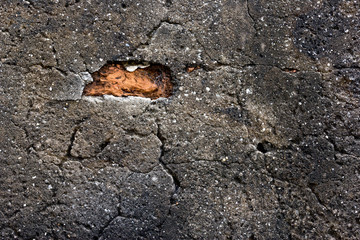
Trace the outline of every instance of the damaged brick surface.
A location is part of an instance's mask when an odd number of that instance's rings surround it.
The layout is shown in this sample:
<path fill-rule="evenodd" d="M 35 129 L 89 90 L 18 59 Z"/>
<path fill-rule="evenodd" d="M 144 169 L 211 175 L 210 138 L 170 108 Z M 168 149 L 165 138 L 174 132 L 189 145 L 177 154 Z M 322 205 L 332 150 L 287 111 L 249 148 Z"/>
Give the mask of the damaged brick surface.
<path fill-rule="evenodd" d="M 169 97 L 172 93 L 173 86 L 171 80 L 170 70 L 164 66 L 158 65 L 151 65 L 137 68 L 136 63 L 127 67 L 120 63 L 114 63 L 112 64 L 108 64 L 103 67 L 92 75 L 94 80 L 95 81 L 85 86 L 83 95 L 88 96 L 93 96 L 112 95 L 120 97 L 127 96 L 137 96 L 155 99 L 162 97 Z M 133 72 L 130 68 L 134 68 Z"/>
<path fill-rule="evenodd" d="M 326 239 L 360 239 L 359 199 L 360 137 L 359 2 L 344 0 L 212 0 L 164 1 L 96 0 L 86 1 L 68 0 L 38 1 L 2 0 L 0 7 L 0 239 Z M 165 88 L 170 71 L 175 91 Z M 141 69 L 135 69 L 131 62 L 137 63 Z M 85 96 L 91 91 L 97 96 Z M 159 64 L 149 67 L 146 62 Z"/>

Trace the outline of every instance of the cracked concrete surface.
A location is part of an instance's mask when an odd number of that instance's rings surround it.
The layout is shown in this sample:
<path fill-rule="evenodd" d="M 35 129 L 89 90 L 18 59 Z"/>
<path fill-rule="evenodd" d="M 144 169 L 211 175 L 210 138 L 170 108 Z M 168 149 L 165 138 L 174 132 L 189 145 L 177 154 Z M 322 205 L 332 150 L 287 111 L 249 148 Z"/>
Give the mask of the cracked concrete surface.
<path fill-rule="evenodd" d="M 0 219 L 0 239 L 293 239 L 360 239 L 359 199 L 360 121 L 359 23 L 360 7 L 358 2 L 345 0 L 267 1 L 256 0 L 146 1 L 91 1 L 75 0 L 41 1 L 3 0 L 0 6 Z M 107 63 L 118 61 L 145 61 L 168 66 L 173 77 L 174 90 L 172 97 L 153 100 L 136 97 L 82 96 L 84 86 L 92 81 L 91 74 Z"/>

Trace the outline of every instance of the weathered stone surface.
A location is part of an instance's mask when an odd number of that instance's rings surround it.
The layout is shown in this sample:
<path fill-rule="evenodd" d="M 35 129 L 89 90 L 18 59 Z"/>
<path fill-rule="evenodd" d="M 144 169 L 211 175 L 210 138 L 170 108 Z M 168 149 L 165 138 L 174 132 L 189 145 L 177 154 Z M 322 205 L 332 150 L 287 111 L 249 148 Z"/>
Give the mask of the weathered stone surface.
<path fill-rule="evenodd" d="M 168 0 L 146 1 L 80 1 L 76 0 L 42 1 L 14 1 L 2 0 L 0 9 L 0 239 L 293 239 L 360 239 L 359 201 L 360 137 L 359 2 L 345 0 L 269 0 L 182 1 Z M 147 62 L 164 65 L 170 69 L 174 86 L 172 97 L 154 100 L 137 97 L 83 96 L 84 86 L 95 80 L 90 76 L 107 63 L 124 61 Z"/>

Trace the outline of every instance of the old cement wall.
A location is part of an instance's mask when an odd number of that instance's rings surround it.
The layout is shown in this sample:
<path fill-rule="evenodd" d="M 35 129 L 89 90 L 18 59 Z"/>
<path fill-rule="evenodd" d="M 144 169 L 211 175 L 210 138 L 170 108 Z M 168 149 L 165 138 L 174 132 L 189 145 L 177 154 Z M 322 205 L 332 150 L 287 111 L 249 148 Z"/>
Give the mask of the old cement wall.
<path fill-rule="evenodd" d="M 360 79 L 360 10 L 359 1 L 333 0 L 156 0 L 150 1 L 116 0 L 0 0 L 0 233 L 1 239 L 285 239 L 360 239 L 360 125 L 359 121 Z M 170 98 L 154 100 L 136 97 L 118 98 L 110 96 L 100 97 L 82 96 L 83 87 L 91 80 L 91 74 L 108 62 L 128 60 L 147 61 L 170 67 L 175 91 Z"/>

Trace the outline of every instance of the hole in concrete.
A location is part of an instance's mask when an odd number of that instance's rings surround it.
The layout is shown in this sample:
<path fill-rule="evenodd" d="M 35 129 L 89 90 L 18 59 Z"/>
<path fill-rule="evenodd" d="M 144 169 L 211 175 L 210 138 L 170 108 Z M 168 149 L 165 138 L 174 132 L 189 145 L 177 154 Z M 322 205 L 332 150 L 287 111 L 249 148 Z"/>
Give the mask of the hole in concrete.
<path fill-rule="evenodd" d="M 94 81 L 86 86 L 84 89 L 83 95 L 88 96 L 93 96 L 112 95 L 120 97 L 129 96 L 136 96 L 156 99 L 162 97 L 166 98 L 172 95 L 173 85 L 171 81 L 170 68 L 158 64 L 154 64 L 134 62 L 115 62 L 113 63 L 109 63 L 105 65 L 98 71 L 92 74 Z"/>
<path fill-rule="evenodd" d="M 187 72 L 190 73 L 196 70 L 200 69 L 200 66 L 188 66 L 186 69 Z"/>
<path fill-rule="evenodd" d="M 257 150 L 263 153 L 264 153 L 274 150 L 274 146 L 269 142 L 268 141 L 264 141 L 257 144 Z"/>
<path fill-rule="evenodd" d="M 284 71 L 290 73 L 295 73 L 299 70 L 292 68 L 285 68 Z"/>
<path fill-rule="evenodd" d="M 257 148 L 257 150 L 263 153 L 266 153 L 267 152 L 263 143 L 258 143 Z"/>
<path fill-rule="evenodd" d="M 256 240 L 255 236 L 254 235 L 253 233 L 249 238 L 249 240 Z"/>
<path fill-rule="evenodd" d="M 166 7 L 170 7 L 172 4 L 172 0 L 166 0 L 166 4 L 165 2 Z"/>

